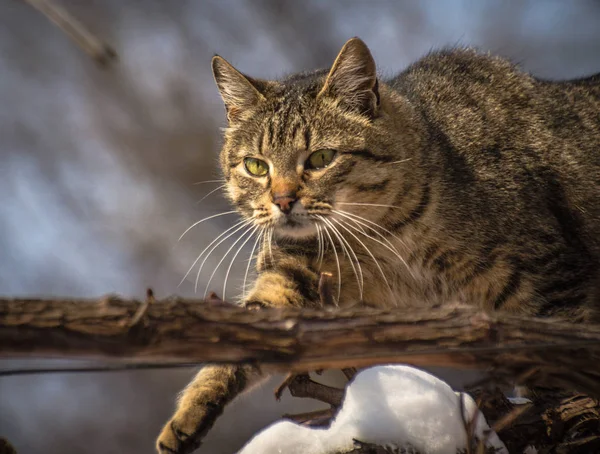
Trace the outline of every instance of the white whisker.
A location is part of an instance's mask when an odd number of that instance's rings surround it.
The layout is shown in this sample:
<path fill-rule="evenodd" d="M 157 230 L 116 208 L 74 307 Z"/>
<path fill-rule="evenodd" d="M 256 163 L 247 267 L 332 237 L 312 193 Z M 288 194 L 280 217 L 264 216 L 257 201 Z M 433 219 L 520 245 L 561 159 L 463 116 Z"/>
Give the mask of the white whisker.
<path fill-rule="evenodd" d="M 270 228 L 268 236 L 268 243 L 269 253 L 272 267 L 273 265 L 274 267 L 274 261 L 272 248 L 273 236 L 274 231 L 274 227 L 270 227 Z"/>
<path fill-rule="evenodd" d="M 226 184 L 224 184 L 212 190 L 200 199 L 196 204 L 199 204 L 208 197 L 215 192 L 221 189 L 226 187 Z"/>
<path fill-rule="evenodd" d="M 210 284 L 218 269 L 228 255 L 233 249 L 240 240 L 245 237 L 248 232 L 254 231 L 257 227 L 252 228 L 250 227 L 242 233 L 234 242 L 228 249 L 218 263 L 210 276 L 205 289 L 204 298 L 206 298 Z"/>
<path fill-rule="evenodd" d="M 209 180 L 201 181 L 193 183 L 193 185 L 198 185 L 212 183 L 217 183 L 219 182 L 224 183 L 227 181 L 224 179 L 217 179 L 213 180 Z"/>
<path fill-rule="evenodd" d="M 227 229 L 216 237 L 198 256 L 192 264 L 180 282 L 178 286 L 180 286 L 185 280 L 200 259 L 207 250 L 222 237 L 232 230 L 241 225 L 240 229 L 244 226 L 241 224 L 247 224 L 251 221 L 246 220 L 242 220 Z M 232 232 L 233 235 L 236 232 Z"/>
<path fill-rule="evenodd" d="M 336 305 L 340 305 L 339 304 L 341 293 L 341 271 L 339 259 L 335 245 L 333 240 L 327 228 L 327 225 L 323 225 L 324 231 L 329 239 L 330 242 L 333 249 L 336 262 L 338 278 L 338 292 Z M 323 216 L 317 216 L 317 217 L 323 221 Z"/>
<path fill-rule="evenodd" d="M 412 158 L 407 158 L 402 160 L 396 161 L 394 161 L 387 164 L 395 164 L 407 162 L 412 160 L 414 158 L 410 157 Z"/>
<path fill-rule="evenodd" d="M 341 210 L 332 210 L 332 212 L 339 214 L 352 220 L 374 231 L 383 238 L 386 239 L 379 233 L 374 228 L 364 224 L 365 222 L 378 228 L 391 236 L 395 238 L 404 245 L 406 245 L 404 241 L 389 230 L 372 221 L 353 213 Z M 393 247 L 392 243 L 389 243 L 388 239 L 388 243 Z M 363 220 L 364 222 L 359 222 Z M 350 219 L 355 218 L 357 219 Z"/>
<path fill-rule="evenodd" d="M 265 256 L 264 261 L 266 266 L 267 260 L 267 252 L 269 249 L 269 241 L 270 227 L 266 227 L 265 229 L 265 233 L 263 237 L 262 247 L 261 248 L 264 252 Z M 272 254 L 270 257 L 270 262 L 272 266 L 274 264 Z"/>
<path fill-rule="evenodd" d="M 226 298 L 226 290 L 228 278 L 229 275 L 234 262 L 239 253 L 252 237 L 256 231 L 261 227 L 256 225 L 250 233 L 246 240 L 243 241 L 241 245 L 235 253 L 232 258 L 226 272 L 223 289 L 222 298 L 225 302 Z"/>
<path fill-rule="evenodd" d="M 336 202 L 337 204 L 342 205 L 346 205 L 365 206 L 384 207 L 397 209 L 401 209 L 401 207 L 394 206 L 390 205 L 382 204 L 362 203 L 357 203 L 359 202 L 354 203 L 348 202 Z"/>
<path fill-rule="evenodd" d="M 233 210 L 227 212 L 221 213 L 206 217 L 201 220 L 196 222 L 186 229 L 181 235 L 178 239 L 179 242 L 191 229 L 200 224 L 208 220 L 225 215 L 237 213 L 237 211 Z"/>
<path fill-rule="evenodd" d="M 324 240 L 322 232 L 321 227 L 318 223 L 314 224 L 317 230 L 318 246 L 318 251 L 317 258 L 318 268 L 316 269 L 320 270 L 322 266 L 322 263 L 324 255 Z"/>
<path fill-rule="evenodd" d="M 344 251 L 344 253 L 348 258 L 358 283 L 359 290 L 361 301 L 363 297 L 364 280 L 361 266 L 357 256 L 351 246 L 341 233 L 330 221 L 323 217 L 321 220 L 326 223 L 332 228 L 333 232 L 337 237 Z M 356 260 L 358 267 L 358 273 L 357 268 L 354 264 L 353 260 Z"/>
<path fill-rule="evenodd" d="M 204 258 L 199 268 L 196 276 L 194 288 L 194 292 L 198 292 L 197 291 L 198 284 L 202 269 L 203 269 L 204 265 L 209 257 L 216 248 L 225 241 L 240 230 L 246 227 L 253 222 L 251 220 L 246 220 L 232 232 L 222 239 L 215 244 L 208 252 Z M 212 241 L 214 242 L 210 244 L 212 244 L 216 241 Z M 209 245 L 206 249 L 208 249 Z"/>
<path fill-rule="evenodd" d="M 377 227 L 397 239 L 403 244 L 405 244 L 401 239 L 388 230 L 369 220 L 348 212 L 344 212 L 337 210 L 332 210 L 332 211 L 345 217 L 351 221 L 359 224 L 371 230 L 385 241 L 387 245 L 369 235 L 363 230 L 356 227 L 350 224 L 345 224 L 358 231 L 368 238 L 381 244 L 393 253 L 404 265 L 411 276 L 416 279 L 414 274 L 405 259 L 401 255 L 394 245 L 384 236 L 375 229 L 356 219 L 354 219 L 348 215 L 354 216 L 376 226 Z"/>
<path fill-rule="evenodd" d="M 252 262 L 254 257 L 254 253 L 261 238 L 265 239 L 264 238 L 265 233 L 265 229 L 261 227 L 261 231 L 260 233 L 257 237 L 250 254 L 243 281 L 242 292 L 243 297 L 244 299 L 247 295 L 246 284 L 249 271 Z"/>
<path fill-rule="evenodd" d="M 359 242 L 367 252 L 374 261 L 384 280 L 386 284 L 392 293 L 392 289 L 379 262 L 362 241 L 353 233 L 338 219 L 332 218 L 332 220 L 339 224 L 343 228 Z"/>

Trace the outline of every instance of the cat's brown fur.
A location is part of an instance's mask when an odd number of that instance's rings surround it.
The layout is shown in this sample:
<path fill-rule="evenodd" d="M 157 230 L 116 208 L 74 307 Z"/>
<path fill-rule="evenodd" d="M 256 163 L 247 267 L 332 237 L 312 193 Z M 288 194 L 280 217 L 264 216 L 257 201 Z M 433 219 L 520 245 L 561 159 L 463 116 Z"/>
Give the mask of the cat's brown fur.
<path fill-rule="evenodd" d="M 295 75 L 281 81 L 261 81 L 244 77 L 220 57 L 213 58 L 213 72 L 227 109 L 229 124 L 220 160 L 231 200 L 242 214 L 275 235 L 271 247 L 263 247 L 258 263 L 259 277 L 244 302 L 266 306 L 316 306 L 318 271 L 329 270 L 342 281 L 339 305 L 408 306 L 455 300 L 489 309 L 543 316 L 559 316 L 582 321 L 599 320 L 600 288 L 600 77 L 557 83 L 537 80 L 504 60 L 468 50 L 449 50 L 430 54 L 384 84 L 376 78 L 374 61 L 362 40 L 352 38 L 342 49 L 331 70 Z M 256 370 L 213 366 L 205 367 L 183 393 L 176 413 L 158 440 L 159 452 L 185 453 L 197 445 L 225 404 L 246 386 Z M 311 152 L 329 148 L 338 152 L 331 165 L 318 171 L 302 168 Z M 252 177 L 244 168 L 243 157 L 258 157 L 271 165 L 267 177 Z M 297 200 L 291 213 L 286 216 L 273 202 L 282 195 Z M 327 244 L 321 265 L 319 244 Z"/>

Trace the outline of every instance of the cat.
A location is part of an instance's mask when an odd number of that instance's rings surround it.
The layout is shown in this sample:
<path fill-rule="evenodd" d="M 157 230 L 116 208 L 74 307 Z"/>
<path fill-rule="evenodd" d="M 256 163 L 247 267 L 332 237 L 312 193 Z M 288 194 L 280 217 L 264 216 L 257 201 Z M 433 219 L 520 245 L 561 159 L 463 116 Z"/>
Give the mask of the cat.
<path fill-rule="evenodd" d="M 494 310 L 537 316 L 562 317 L 581 322 L 600 320 L 600 74 L 583 79 L 561 82 L 539 80 L 525 73 L 506 60 L 469 49 L 433 51 L 387 82 L 377 78 L 375 61 L 364 42 L 354 37 L 344 45 L 330 69 L 297 74 L 276 82 L 245 77 L 218 55 L 212 59 L 213 74 L 226 108 L 228 123 L 220 159 L 229 198 L 241 215 L 260 231 L 264 242 L 257 261 L 258 278 L 242 302 L 249 307 L 319 307 L 317 288 L 321 270 L 333 273 L 335 304 L 346 307 L 356 305 L 407 308 L 456 301 Z M 194 450 L 230 400 L 260 378 L 260 370 L 251 366 L 206 366 L 181 395 L 175 415 L 160 434 L 157 445 L 160 453 L 182 453 Z"/>

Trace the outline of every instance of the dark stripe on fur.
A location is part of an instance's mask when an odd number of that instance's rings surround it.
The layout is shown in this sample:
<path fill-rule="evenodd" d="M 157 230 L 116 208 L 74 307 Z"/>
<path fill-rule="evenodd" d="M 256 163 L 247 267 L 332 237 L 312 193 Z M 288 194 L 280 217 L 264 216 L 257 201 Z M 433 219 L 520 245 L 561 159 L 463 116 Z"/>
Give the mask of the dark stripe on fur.
<path fill-rule="evenodd" d="M 389 156 L 374 155 L 371 151 L 367 150 L 355 150 L 353 151 L 346 151 L 342 153 L 347 154 L 359 157 L 363 159 L 370 160 L 375 162 L 388 163 L 393 161 L 395 157 Z"/>
<path fill-rule="evenodd" d="M 424 250 L 421 257 L 421 262 L 423 266 L 427 266 L 427 265 L 432 258 L 438 253 L 441 248 L 440 244 L 434 243 L 435 244 L 431 245 Z"/>
<path fill-rule="evenodd" d="M 499 310 L 506 303 L 509 298 L 516 294 L 520 286 L 521 282 L 521 273 L 518 271 L 513 271 L 503 289 L 497 297 L 493 305 L 494 309 Z"/>
<path fill-rule="evenodd" d="M 583 274 L 583 270 L 579 273 L 568 276 L 562 276 L 554 278 L 548 278 L 550 282 L 546 285 L 541 287 L 540 291 L 544 296 L 549 295 L 568 292 L 577 288 L 583 285 L 583 283 L 587 280 Z"/>
<path fill-rule="evenodd" d="M 336 170 L 335 176 L 332 178 L 333 182 L 337 183 L 342 181 L 345 177 L 351 173 L 353 169 L 353 167 L 352 163 L 347 163 L 347 165 L 343 167 L 337 167 Z"/>
<path fill-rule="evenodd" d="M 304 300 L 313 302 L 318 300 L 316 275 L 307 269 L 289 265 L 277 266 L 277 270 L 291 279 L 296 285 L 296 289 L 302 296 Z"/>
<path fill-rule="evenodd" d="M 304 134 L 305 146 L 306 150 L 308 150 L 310 149 L 311 137 L 311 133 L 310 128 L 306 127 Z"/>
<path fill-rule="evenodd" d="M 360 191 L 369 192 L 381 191 L 385 190 L 390 182 L 390 181 L 391 180 L 387 179 L 380 182 L 371 184 L 359 184 L 355 187 Z"/>
<path fill-rule="evenodd" d="M 435 258 L 432 262 L 430 266 L 433 269 L 439 272 L 443 272 L 448 270 L 451 266 L 450 260 L 453 256 L 456 257 L 459 253 L 453 250 L 446 250 Z"/>
<path fill-rule="evenodd" d="M 568 297 L 552 298 L 547 299 L 542 305 L 538 313 L 539 316 L 550 316 L 559 314 L 566 311 L 572 316 L 572 309 L 584 306 L 586 299 L 586 295 L 581 293 L 577 293 Z"/>
<path fill-rule="evenodd" d="M 391 231 L 399 230 L 407 225 L 415 222 L 422 217 L 430 203 L 430 187 L 426 184 L 423 188 L 421 199 L 414 209 L 410 212 L 408 216 L 400 220 L 392 222 L 388 229 L 393 230 Z"/>

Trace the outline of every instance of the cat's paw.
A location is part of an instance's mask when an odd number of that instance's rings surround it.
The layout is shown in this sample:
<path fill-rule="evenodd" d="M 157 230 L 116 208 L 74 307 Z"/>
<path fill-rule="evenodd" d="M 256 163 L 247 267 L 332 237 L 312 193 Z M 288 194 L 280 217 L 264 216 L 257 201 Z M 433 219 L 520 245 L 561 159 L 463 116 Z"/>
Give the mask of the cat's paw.
<path fill-rule="evenodd" d="M 179 409 L 168 423 L 164 427 L 159 436 L 156 443 L 157 451 L 161 454 L 190 454 L 202 444 L 202 440 L 217 418 L 221 414 L 223 410 L 221 406 L 210 403 L 187 408 Z"/>

